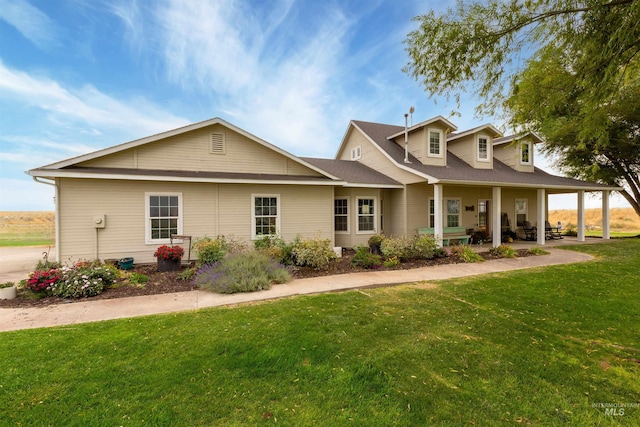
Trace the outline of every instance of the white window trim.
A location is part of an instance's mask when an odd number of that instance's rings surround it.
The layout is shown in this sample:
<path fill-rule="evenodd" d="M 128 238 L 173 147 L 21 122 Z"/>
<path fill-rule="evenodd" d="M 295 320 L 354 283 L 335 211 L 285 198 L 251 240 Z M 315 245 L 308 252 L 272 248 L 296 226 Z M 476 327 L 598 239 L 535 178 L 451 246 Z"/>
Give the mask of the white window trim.
<path fill-rule="evenodd" d="M 428 128 L 427 131 L 427 156 L 435 158 L 443 158 L 444 148 L 444 134 L 442 130 L 438 129 Z M 432 132 L 439 133 L 439 154 L 435 154 L 431 153 L 431 144 L 430 137 Z"/>
<path fill-rule="evenodd" d="M 524 141 L 519 143 L 519 156 L 520 164 L 523 165 L 532 165 L 533 163 L 533 144 L 528 141 Z M 529 155 L 529 161 L 527 162 L 523 161 L 522 158 L 523 152 L 522 147 L 525 143 L 528 147 Z"/>
<path fill-rule="evenodd" d="M 171 244 L 172 240 L 170 238 L 166 239 L 151 239 L 150 208 L 150 196 L 178 196 L 178 206 L 179 212 L 177 226 L 177 235 L 183 235 L 183 218 L 184 214 L 183 207 L 182 193 L 156 192 L 145 192 L 145 244 Z M 182 239 L 173 239 L 173 243 L 182 243 Z"/>
<path fill-rule="evenodd" d="M 366 196 L 356 197 L 355 205 L 356 230 L 356 234 L 364 235 L 369 234 L 374 235 L 372 234 L 377 234 L 378 226 L 378 219 L 377 221 L 378 213 L 378 204 L 377 197 L 371 196 L 370 197 Z M 374 229 L 370 231 L 371 230 L 365 230 L 363 231 L 359 230 L 359 219 L 358 204 L 359 200 L 373 200 L 374 204 L 373 225 Z"/>
<path fill-rule="evenodd" d="M 334 200 L 334 229 L 335 227 L 335 201 L 338 200 L 346 200 L 347 210 L 347 215 L 346 213 L 347 221 L 347 230 L 345 231 L 339 231 L 335 230 L 333 231 L 337 234 L 350 234 L 350 222 L 351 224 L 350 217 L 351 208 L 350 201 L 350 197 L 346 196 L 346 197 L 339 196 L 341 197 L 335 197 Z"/>
<path fill-rule="evenodd" d="M 351 149 L 351 160 L 357 160 L 361 159 L 361 152 L 362 150 L 360 145 Z"/>
<path fill-rule="evenodd" d="M 461 197 L 449 197 L 447 198 L 443 198 L 443 204 L 444 202 L 443 211 L 443 227 L 449 227 L 448 224 L 447 218 L 449 214 L 448 211 L 448 203 L 446 203 L 450 200 L 457 200 L 459 205 L 458 220 L 458 227 L 462 227 L 462 209 L 463 205 L 462 204 Z"/>
<path fill-rule="evenodd" d="M 476 141 L 476 143 L 477 161 L 482 162 L 490 162 L 491 156 L 492 155 L 491 150 L 491 138 L 488 137 L 490 136 L 482 135 L 478 135 Z M 480 139 L 486 139 L 487 143 L 487 157 L 485 158 L 480 157 Z"/>
<path fill-rule="evenodd" d="M 256 232 L 255 197 L 266 198 L 277 198 L 277 206 L 278 210 L 276 218 L 276 231 L 275 235 L 280 235 L 281 229 L 280 225 L 281 223 L 282 209 L 280 197 L 280 194 L 251 194 L 251 239 L 256 240 L 261 238 L 266 235 L 257 235 Z"/>

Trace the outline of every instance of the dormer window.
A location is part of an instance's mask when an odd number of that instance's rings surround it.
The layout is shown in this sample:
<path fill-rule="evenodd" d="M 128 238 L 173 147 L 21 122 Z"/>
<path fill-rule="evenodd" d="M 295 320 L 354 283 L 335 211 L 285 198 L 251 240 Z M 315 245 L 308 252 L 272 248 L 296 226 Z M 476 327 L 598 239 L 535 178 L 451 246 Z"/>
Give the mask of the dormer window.
<path fill-rule="evenodd" d="M 361 158 L 361 146 L 356 146 L 358 147 L 354 147 L 351 151 L 351 160 L 357 160 Z"/>
<path fill-rule="evenodd" d="M 520 163 L 524 165 L 531 165 L 532 163 L 532 157 L 531 142 L 521 142 L 520 147 Z"/>
<path fill-rule="evenodd" d="M 428 132 L 429 137 L 428 152 L 428 157 L 442 157 L 443 149 L 442 144 L 444 139 L 442 131 L 438 130 L 431 130 L 431 128 Z"/>
<path fill-rule="evenodd" d="M 487 137 L 485 136 L 479 136 L 477 146 L 478 150 L 477 151 L 478 161 L 488 161 L 489 159 L 489 141 Z"/>

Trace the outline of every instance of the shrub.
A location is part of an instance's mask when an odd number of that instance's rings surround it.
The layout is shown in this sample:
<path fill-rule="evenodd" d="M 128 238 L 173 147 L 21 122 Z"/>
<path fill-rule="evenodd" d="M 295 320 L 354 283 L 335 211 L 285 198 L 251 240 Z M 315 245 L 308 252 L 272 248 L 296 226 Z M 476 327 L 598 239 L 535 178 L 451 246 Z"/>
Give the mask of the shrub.
<path fill-rule="evenodd" d="M 381 235 L 376 234 L 376 235 L 371 236 L 368 240 L 368 244 L 370 245 L 374 245 L 378 246 L 381 245 L 381 244 L 384 239 L 385 238 Z"/>
<path fill-rule="evenodd" d="M 196 240 L 193 245 L 194 249 L 197 251 L 198 261 L 198 265 L 212 264 L 222 259 L 227 253 L 227 243 L 223 237 L 218 236 L 215 240 L 208 237 Z"/>
<path fill-rule="evenodd" d="M 539 247 L 533 247 L 529 249 L 528 248 L 528 253 L 538 256 L 541 255 L 548 255 L 549 253 L 549 252 Z"/>
<path fill-rule="evenodd" d="M 25 284 L 25 288 L 34 292 L 42 292 L 47 290 L 51 286 L 57 282 L 61 280 L 62 275 L 60 269 L 50 269 L 48 270 L 36 270 L 30 274 Z"/>
<path fill-rule="evenodd" d="M 332 249 L 330 239 L 325 239 L 317 238 L 313 239 L 299 240 L 294 243 L 291 253 L 293 259 L 296 265 L 301 266 L 307 266 L 316 269 L 323 269 L 327 267 L 331 261 L 332 261 L 338 257 Z"/>
<path fill-rule="evenodd" d="M 515 258 L 516 256 L 516 251 L 511 247 L 503 244 L 497 247 L 493 247 L 489 249 L 489 253 L 494 256 L 496 256 L 500 258 Z"/>
<path fill-rule="evenodd" d="M 387 237 L 382 240 L 381 246 L 381 251 L 383 255 L 387 258 L 391 258 L 395 257 L 402 261 L 408 259 L 411 254 L 411 245 L 409 241 L 404 237 Z"/>
<path fill-rule="evenodd" d="M 469 245 L 464 245 L 456 245 L 452 247 L 451 251 L 451 255 L 456 256 L 465 262 L 470 263 L 481 262 L 485 260 L 480 255 L 473 251 Z"/>
<path fill-rule="evenodd" d="M 292 243 L 288 244 L 278 236 L 267 235 L 262 237 L 254 242 L 254 245 L 256 249 L 276 261 L 286 265 L 290 265 L 294 263 L 292 257 L 292 251 L 294 246 L 300 243 L 300 239 L 298 236 Z"/>
<path fill-rule="evenodd" d="M 265 255 L 257 251 L 241 254 L 231 255 L 213 264 L 203 266 L 195 274 L 194 283 L 198 287 L 220 293 L 250 292 L 265 289 L 270 289 L 273 283 L 284 283 L 292 279 L 289 271 L 283 266 L 270 259 Z"/>
<path fill-rule="evenodd" d="M 410 247 L 410 251 L 409 256 L 411 258 L 432 259 L 439 256 L 440 252 L 435 238 L 428 235 L 424 235 L 420 236 L 416 236 L 413 241 Z"/>
<path fill-rule="evenodd" d="M 575 224 L 569 223 L 568 223 L 564 232 L 564 234 L 565 236 L 576 237 L 578 233 L 577 227 Z"/>
<path fill-rule="evenodd" d="M 147 275 L 140 273 L 134 272 L 130 275 L 129 279 L 130 283 L 136 285 L 143 285 L 149 281 L 149 277 Z"/>
<path fill-rule="evenodd" d="M 352 263 L 353 265 L 362 267 L 366 269 L 375 269 L 379 268 L 382 264 L 382 258 L 378 255 L 370 253 L 368 248 L 364 246 L 360 246 L 356 248 L 356 253 L 352 259 Z"/>
<path fill-rule="evenodd" d="M 194 278 L 196 272 L 196 268 L 191 267 L 193 268 L 187 268 L 183 270 L 177 275 L 177 279 L 186 281 L 189 280 L 193 279 L 193 276 Z"/>
<path fill-rule="evenodd" d="M 63 298 L 81 298 L 94 296 L 100 294 L 107 288 L 113 284 L 117 277 L 114 267 L 105 265 L 98 263 L 80 263 L 72 267 L 63 267 L 61 270 L 61 280 L 50 286 L 48 290 L 52 295 Z"/>
<path fill-rule="evenodd" d="M 385 260 L 383 263 L 386 268 L 390 268 L 398 266 L 400 264 L 400 260 L 396 257 L 392 257 L 392 258 Z"/>

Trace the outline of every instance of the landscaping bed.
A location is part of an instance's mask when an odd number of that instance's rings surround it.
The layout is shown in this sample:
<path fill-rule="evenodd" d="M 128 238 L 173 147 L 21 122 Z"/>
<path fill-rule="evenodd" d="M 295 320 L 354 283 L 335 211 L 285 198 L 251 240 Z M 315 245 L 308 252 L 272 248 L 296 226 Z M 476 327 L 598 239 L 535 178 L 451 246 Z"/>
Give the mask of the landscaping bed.
<path fill-rule="evenodd" d="M 68 299 L 52 296 L 37 298 L 29 291 L 23 289 L 18 292 L 17 298 L 10 300 L 0 300 L 0 308 L 39 307 L 57 304 L 61 304 L 108 299 L 189 291 L 197 289 L 191 280 L 184 280 L 179 278 L 180 272 L 157 272 L 157 264 L 140 264 L 134 266 L 132 272 L 146 275 L 150 279 L 144 284 L 122 284 L 121 280 L 98 295 L 92 297 L 76 299 Z M 396 266 L 390 267 L 382 265 L 374 270 L 370 270 L 351 264 L 355 252 L 351 250 L 345 250 L 342 257 L 332 261 L 327 269 L 316 269 L 309 267 L 289 266 L 293 279 L 299 279 L 313 277 L 372 271 L 405 270 L 431 266 L 461 263 L 465 262 L 456 256 L 450 256 L 431 259 L 414 259 L 403 262 Z M 516 250 L 518 258 L 532 255 L 527 249 Z M 483 252 L 479 254 L 486 260 L 500 258 L 487 252 Z M 183 266 L 183 270 L 187 267 Z"/>

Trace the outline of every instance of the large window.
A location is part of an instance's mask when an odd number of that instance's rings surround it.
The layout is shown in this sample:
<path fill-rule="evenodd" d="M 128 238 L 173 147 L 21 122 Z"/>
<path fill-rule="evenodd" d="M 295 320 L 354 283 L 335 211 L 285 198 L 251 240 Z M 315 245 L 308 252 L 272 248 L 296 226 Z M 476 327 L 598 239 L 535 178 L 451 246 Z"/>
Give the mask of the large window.
<path fill-rule="evenodd" d="M 358 225 L 357 232 L 366 233 L 375 233 L 375 199 L 371 198 L 357 198 L 357 223 Z"/>
<path fill-rule="evenodd" d="M 520 156 L 521 164 L 527 165 L 531 165 L 532 164 L 531 159 L 531 143 L 529 142 L 522 142 L 520 145 L 521 149 Z"/>
<path fill-rule="evenodd" d="M 279 205 L 279 195 L 252 195 L 252 237 L 255 238 L 266 235 L 274 235 L 278 234 L 280 226 Z"/>
<path fill-rule="evenodd" d="M 429 198 L 429 227 L 435 227 L 435 201 L 432 197 L 430 200 Z"/>
<path fill-rule="evenodd" d="M 461 212 L 460 207 L 461 203 L 460 199 L 446 199 L 446 227 L 460 227 L 460 214 Z"/>
<path fill-rule="evenodd" d="M 445 198 L 444 202 L 446 206 L 445 219 L 443 226 L 446 227 L 459 227 L 461 222 L 460 218 L 461 212 L 460 208 L 461 204 L 461 199 L 455 199 Z M 429 227 L 435 227 L 435 200 L 431 198 L 429 201 Z"/>
<path fill-rule="evenodd" d="M 478 138 L 478 160 L 483 161 L 487 161 L 489 158 L 489 151 L 488 138 L 482 136 Z"/>
<path fill-rule="evenodd" d="M 429 143 L 428 156 L 433 157 L 442 157 L 442 146 L 443 136 L 441 131 L 437 130 L 429 130 Z"/>
<path fill-rule="evenodd" d="M 182 235 L 182 197 L 181 193 L 146 193 L 146 243 L 168 243 L 172 235 Z"/>
<path fill-rule="evenodd" d="M 349 201 L 348 198 L 336 198 L 334 201 L 334 228 L 336 233 L 349 233 L 349 219 L 348 215 L 349 211 L 348 205 Z"/>
<path fill-rule="evenodd" d="M 515 199 L 515 206 L 516 222 L 517 226 L 522 226 L 525 221 L 527 221 L 527 205 L 528 199 Z"/>

